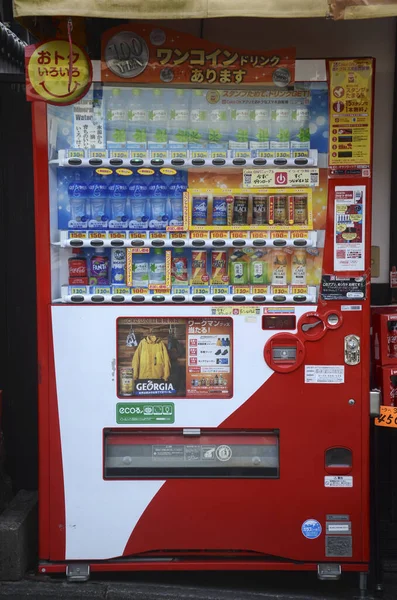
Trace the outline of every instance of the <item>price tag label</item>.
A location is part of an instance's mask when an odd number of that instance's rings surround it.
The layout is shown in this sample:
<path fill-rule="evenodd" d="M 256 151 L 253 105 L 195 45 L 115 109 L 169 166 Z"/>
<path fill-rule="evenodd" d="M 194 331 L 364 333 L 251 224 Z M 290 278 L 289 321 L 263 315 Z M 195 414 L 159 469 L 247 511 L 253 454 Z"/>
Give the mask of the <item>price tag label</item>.
<path fill-rule="evenodd" d="M 88 233 L 88 237 L 91 239 L 104 239 L 107 237 L 107 233 L 105 231 L 101 232 L 96 231 L 92 231 Z"/>
<path fill-rule="evenodd" d="M 381 406 L 380 411 L 380 416 L 377 418 L 375 418 L 375 425 L 385 427 L 397 428 L 397 407 Z"/>
<path fill-rule="evenodd" d="M 226 239 L 229 237 L 230 233 L 226 231 L 212 231 L 211 234 L 211 238 L 222 239 Z"/>
<path fill-rule="evenodd" d="M 113 232 L 109 232 L 109 234 L 108 234 L 110 239 L 125 239 L 126 237 L 126 232 L 121 232 L 115 231 Z"/>
<path fill-rule="evenodd" d="M 82 239 L 86 239 L 87 237 L 87 232 L 85 231 L 70 231 L 69 234 L 69 239 L 76 239 L 74 238 Z"/>
<path fill-rule="evenodd" d="M 209 233 L 205 231 L 192 231 L 190 234 L 192 239 L 208 239 L 209 235 Z"/>
<path fill-rule="evenodd" d="M 231 231 L 230 234 L 230 238 L 233 239 L 247 239 L 249 236 L 249 232 L 247 231 Z"/>

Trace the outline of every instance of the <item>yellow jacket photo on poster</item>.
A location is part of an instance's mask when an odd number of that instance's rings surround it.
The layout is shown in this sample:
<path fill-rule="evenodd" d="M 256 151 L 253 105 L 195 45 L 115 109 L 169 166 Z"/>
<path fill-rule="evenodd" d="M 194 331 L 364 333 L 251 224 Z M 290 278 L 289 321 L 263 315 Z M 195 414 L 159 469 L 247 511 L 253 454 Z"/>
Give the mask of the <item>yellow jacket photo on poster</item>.
<path fill-rule="evenodd" d="M 171 364 L 167 348 L 161 338 L 151 335 L 142 339 L 132 359 L 133 377 L 134 380 L 141 379 L 163 379 L 167 381 L 170 375 L 171 368 Z"/>

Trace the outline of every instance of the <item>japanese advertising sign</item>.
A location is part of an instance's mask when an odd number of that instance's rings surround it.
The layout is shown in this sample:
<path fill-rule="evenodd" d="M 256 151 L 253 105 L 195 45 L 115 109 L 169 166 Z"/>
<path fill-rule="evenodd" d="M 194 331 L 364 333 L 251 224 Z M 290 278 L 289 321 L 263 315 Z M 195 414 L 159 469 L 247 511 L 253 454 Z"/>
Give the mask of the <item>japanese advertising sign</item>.
<path fill-rule="evenodd" d="M 70 44 L 65 40 L 51 40 L 43 43 L 26 47 L 25 52 L 26 82 L 26 92 L 28 101 L 43 100 L 51 104 L 60 105 L 72 104 L 79 100 L 88 92 L 92 79 L 92 69 L 90 60 L 83 50 L 75 44 Z"/>
<path fill-rule="evenodd" d="M 373 59 L 364 59 L 337 60 L 329 61 L 330 93 L 330 141 L 329 160 L 330 166 L 350 167 L 358 165 L 362 167 L 367 167 L 367 173 L 363 172 L 363 176 L 369 176 L 369 167 L 371 156 L 371 126 L 373 71 L 374 67 Z"/>
<path fill-rule="evenodd" d="M 357 271 L 364 270 L 365 250 L 365 212 L 366 190 L 365 186 L 335 186 L 335 193 L 334 236 L 334 271 Z"/>
<path fill-rule="evenodd" d="M 244 188 L 279 187 L 315 187 L 319 185 L 319 169 L 313 168 L 311 169 L 244 169 L 243 174 L 243 184 Z"/>
<path fill-rule="evenodd" d="M 136 83 L 214 85 L 225 85 L 238 86 L 246 84 L 253 85 L 262 85 L 267 84 L 284 87 L 293 83 L 295 75 L 295 49 L 284 49 L 272 51 L 242 51 L 215 44 L 187 34 L 149 24 L 135 24 L 122 25 L 105 32 L 102 41 L 102 81 L 107 83 L 132 81 Z"/>
<path fill-rule="evenodd" d="M 178 398 L 231 398 L 233 389 L 233 324 L 230 318 L 218 317 L 198 318 L 138 317 L 124 318 L 117 319 L 117 394 L 119 398 L 144 400 L 148 398 L 167 399 Z M 163 422 L 166 414 L 161 414 Z"/>

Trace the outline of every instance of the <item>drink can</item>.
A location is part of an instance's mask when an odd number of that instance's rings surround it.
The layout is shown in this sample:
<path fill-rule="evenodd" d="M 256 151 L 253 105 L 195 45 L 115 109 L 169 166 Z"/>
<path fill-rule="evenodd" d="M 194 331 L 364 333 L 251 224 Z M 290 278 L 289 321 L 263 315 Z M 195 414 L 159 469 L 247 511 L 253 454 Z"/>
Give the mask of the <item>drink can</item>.
<path fill-rule="evenodd" d="M 252 225 L 266 225 L 268 222 L 268 196 L 264 195 L 253 195 L 253 216 Z"/>
<path fill-rule="evenodd" d="M 287 224 L 287 196 L 275 196 L 274 201 L 274 224 L 285 225 Z"/>
<path fill-rule="evenodd" d="M 233 212 L 233 225 L 246 225 L 248 218 L 248 196 L 244 195 L 239 195 L 234 197 Z"/>
<path fill-rule="evenodd" d="M 133 375 L 133 369 L 129 367 L 120 367 L 120 396 L 132 396 L 134 388 Z"/>
<path fill-rule="evenodd" d="M 112 248 L 111 255 L 111 284 L 123 285 L 125 284 L 126 266 L 126 248 Z"/>
<path fill-rule="evenodd" d="M 191 253 L 191 262 L 192 260 L 191 269 L 191 284 L 197 284 L 208 283 L 207 264 L 207 252 L 202 250 L 198 251 L 194 250 Z"/>
<path fill-rule="evenodd" d="M 187 258 L 184 256 L 175 256 L 172 258 L 171 269 L 172 279 L 172 283 L 179 284 L 186 284 L 188 281 L 188 267 Z"/>
<path fill-rule="evenodd" d="M 227 252 L 215 250 L 216 251 L 212 251 L 211 270 L 211 284 L 223 284 L 228 283 L 227 262 Z"/>
<path fill-rule="evenodd" d="M 208 200 L 208 196 L 192 196 L 192 225 L 207 225 Z"/>
<path fill-rule="evenodd" d="M 308 221 L 307 208 L 307 196 L 303 195 L 297 195 L 293 197 L 294 217 L 294 224 L 306 225 Z"/>
<path fill-rule="evenodd" d="M 213 226 L 223 226 L 227 225 L 227 207 L 226 198 L 223 196 L 214 196 L 213 199 L 212 222 Z"/>

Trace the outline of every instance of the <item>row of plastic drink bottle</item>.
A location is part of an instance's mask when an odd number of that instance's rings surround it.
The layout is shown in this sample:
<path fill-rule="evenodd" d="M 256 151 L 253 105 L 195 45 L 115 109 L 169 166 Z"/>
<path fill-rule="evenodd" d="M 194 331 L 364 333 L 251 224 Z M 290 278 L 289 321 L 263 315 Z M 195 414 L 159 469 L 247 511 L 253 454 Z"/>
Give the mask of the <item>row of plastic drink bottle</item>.
<path fill-rule="evenodd" d="M 106 100 L 106 136 L 108 145 L 122 145 L 126 142 L 133 144 L 162 144 L 177 145 L 182 143 L 197 144 L 235 142 L 241 144 L 252 142 L 264 143 L 270 141 L 287 143 L 294 140 L 298 142 L 308 142 L 310 113 L 308 106 L 303 104 L 295 105 L 262 102 L 254 105 L 234 104 L 229 106 L 220 102 L 211 105 L 207 100 L 205 90 L 166 90 L 158 89 L 144 90 L 139 88 L 127 89 L 114 88 Z"/>
<path fill-rule="evenodd" d="M 121 228 L 137 230 L 144 230 L 148 229 L 159 230 L 164 229 L 168 225 L 181 225 L 183 220 L 183 193 L 187 188 L 180 174 L 173 177 L 171 183 L 167 185 L 157 170 L 150 184 L 146 184 L 147 177 L 136 175 L 126 183 L 126 177 L 119 175 L 107 176 L 98 174 L 94 171 L 92 177 L 87 181 L 83 180 L 77 170 L 68 185 L 68 191 L 70 210 L 69 228 L 86 226 L 93 229 Z"/>

